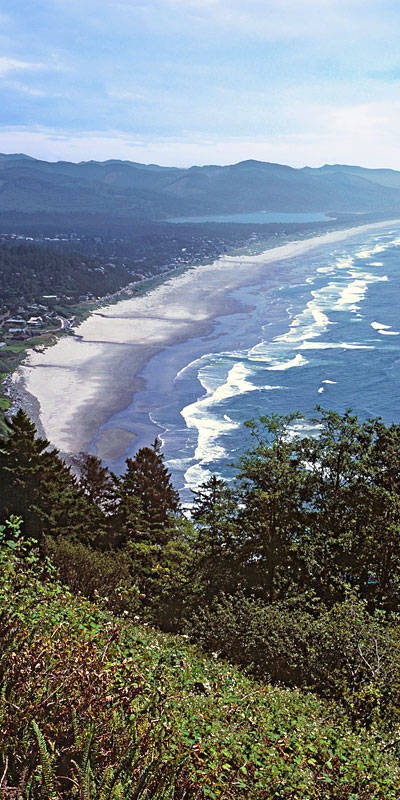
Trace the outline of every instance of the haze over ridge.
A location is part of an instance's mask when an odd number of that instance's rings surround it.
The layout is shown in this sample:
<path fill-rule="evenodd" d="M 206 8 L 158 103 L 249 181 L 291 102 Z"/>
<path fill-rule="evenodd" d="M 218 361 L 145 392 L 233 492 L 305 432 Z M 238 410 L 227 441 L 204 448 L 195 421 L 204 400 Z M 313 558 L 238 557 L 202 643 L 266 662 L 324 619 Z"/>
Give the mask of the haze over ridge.
<path fill-rule="evenodd" d="M 388 169 L 372 169 L 348 165 L 327 165 L 317 168 L 294 168 L 286 165 L 249 160 L 226 166 L 210 165 L 186 168 L 168 167 L 113 159 L 105 161 L 55 162 L 42 161 L 23 154 L 0 154 L 0 212 L 78 212 L 105 213 L 114 216 L 140 216 L 149 219 L 166 219 L 170 217 L 274 211 L 289 212 L 331 211 L 340 213 L 363 212 L 396 213 L 400 208 L 400 171 Z"/>

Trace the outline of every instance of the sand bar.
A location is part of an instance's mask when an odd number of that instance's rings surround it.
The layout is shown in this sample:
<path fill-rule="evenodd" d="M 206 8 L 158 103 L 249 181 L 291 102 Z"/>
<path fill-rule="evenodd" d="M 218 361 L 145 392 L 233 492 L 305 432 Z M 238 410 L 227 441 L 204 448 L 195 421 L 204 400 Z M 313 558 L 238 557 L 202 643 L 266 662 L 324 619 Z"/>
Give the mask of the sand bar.
<path fill-rule="evenodd" d="M 255 255 L 224 256 L 209 265 L 196 267 L 170 279 L 144 296 L 133 298 L 102 308 L 77 328 L 74 336 L 63 337 L 52 347 L 40 352 L 30 351 L 25 362 L 13 376 L 14 392 L 18 400 L 38 425 L 40 431 L 64 454 L 77 455 L 86 451 L 96 436 L 97 453 L 106 460 L 123 456 L 136 432 L 129 430 L 107 428 L 102 432 L 102 427 L 115 413 L 128 407 L 134 394 L 145 387 L 138 375 L 152 356 L 171 345 L 195 337 L 212 333 L 214 320 L 236 310 L 237 305 L 229 294 L 235 289 L 263 281 L 264 287 L 268 285 L 268 275 L 275 273 L 275 265 L 324 245 L 338 243 L 361 233 L 398 225 L 400 220 L 390 220 L 332 232 L 279 246 Z"/>

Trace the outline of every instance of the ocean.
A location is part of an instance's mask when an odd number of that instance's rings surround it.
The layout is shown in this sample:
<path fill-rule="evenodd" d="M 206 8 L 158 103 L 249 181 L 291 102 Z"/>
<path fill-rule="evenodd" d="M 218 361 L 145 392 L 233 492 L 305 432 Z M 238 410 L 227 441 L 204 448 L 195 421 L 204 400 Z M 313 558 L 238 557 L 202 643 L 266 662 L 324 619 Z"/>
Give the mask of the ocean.
<path fill-rule="evenodd" d="M 351 407 L 361 418 L 380 416 L 387 423 L 400 422 L 400 226 L 353 236 L 347 241 L 321 247 L 267 268 L 264 281 L 232 292 L 238 306 L 236 313 L 220 317 L 209 335 L 171 346 L 151 359 L 141 374 L 148 388 L 137 394 L 129 408 L 108 422 L 117 426 L 129 418 L 137 429 L 149 416 L 161 438 L 167 465 L 184 501 L 191 501 L 192 491 L 214 474 L 229 479 L 233 478 L 238 458 L 250 444 L 250 433 L 243 423 L 266 413 L 288 414 L 299 410 L 305 419 L 297 425 L 298 432 L 312 430 L 316 404 L 341 412 Z M 166 389 L 172 379 L 174 390 Z"/>

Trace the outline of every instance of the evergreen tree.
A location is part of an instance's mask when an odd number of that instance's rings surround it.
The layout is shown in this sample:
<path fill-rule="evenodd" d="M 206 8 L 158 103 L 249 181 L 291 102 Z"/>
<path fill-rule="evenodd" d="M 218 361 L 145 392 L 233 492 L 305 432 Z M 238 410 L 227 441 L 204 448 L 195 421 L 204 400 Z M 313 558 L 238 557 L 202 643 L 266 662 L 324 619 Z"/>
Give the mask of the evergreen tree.
<path fill-rule="evenodd" d="M 107 467 L 103 467 L 100 459 L 92 455 L 86 455 L 81 468 L 79 484 L 85 493 L 90 503 L 95 503 L 101 506 L 106 506 L 112 484 L 112 479 Z"/>
<path fill-rule="evenodd" d="M 165 543 L 169 537 L 169 531 L 179 507 L 179 495 L 172 485 L 170 473 L 165 466 L 160 444 L 157 438 L 151 447 L 144 447 L 138 450 L 135 458 L 126 460 L 127 469 L 120 483 L 121 492 L 128 496 L 133 496 L 138 502 L 140 526 L 150 534 L 152 542 Z"/>
<path fill-rule="evenodd" d="M 369 536 L 371 512 L 375 523 L 379 524 L 371 503 L 371 493 L 369 488 L 370 450 L 374 435 L 373 430 L 368 423 L 360 423 L 350 409 L 342 415 L 317 408 L 321 415 L 315 420 L 319 426 L 318 436 L 303 439 L 297 442 L 298 459 L 306 466 L 307 497 L 308 501 L 303 532 L 303 545 L 308 567 L 308 582 L 313 585 L 319 595 L 329 602 L 342 596 L 345 585 L 359 586 L 362 592 L 370 580 L 368 565 L 369 557 L 367 552 L 371 544 Z"/>
<path fill-rule="evenodd" d="M 3 443 L 0 453 L 0 513 L 4 519 L 12 513 L 21 516 L 23 520 L 23 531 L 25 535 L 40 541 L 44 534 L 65 535 L 85 540 L 90 536 L 90 510 L 84 496 L 69 468 L 59 456 L 57 450 L 49 450 L 50 443 L 45 439 L 36 436 L 36 428 L 21 408 L 7 425 L 9 429 L 9 438 Z"/>
<path fill-rule="evenodd" d="M 42 438 L 35 438 L 36 428 L 24 412 L 20 409 L 12 419 L 6 423 L 9 430 L 9 438 L 4 442 L 0 451 L 0 512 L 3 519 L 12 514 L 20 515 L 24 522 L 24 532 L 36 539 L 40 539 L 42 532 L 43 520 L 46 515 L 41 505 L 41 489 L 43 478 L 43 453 L 49 445 L 48 441 Z"/>
<path fill-rule="evenodd" d="M 302 530 L 304 522 L 303 507 L 305 495 L 305 469 L 297 459 L 293 439 L 289 432 L 289 426 L 298 418 L 297 414 L 281 417 L 273 414 L 261 417 L 259 421 L 246 423 L 257 443 L 240 461 L 241 499 L 239 521 L 243 534 L 243 546 L 241 556 L 246 588 L 258 594 L 269 603 L 285 595 L 303 580 L 303 560 L 301 550 Z"/>
<path fill-rule="evenodd" d="M 236 590 L 240 576 L 241 567 L 240 562 L 241 544 L 242 540 L 237 522 L 238 510 L 238 498 L 222 479 L 213 476 L 202 485 L 199 490 L 194 492 L 194 502 L 191 515 L 196 524 L 197 536 L 192 545 L 195 555 L 194 569 L 203 585 L 203 591 L 209 599 L 220 592 L 231 592 Z"/>

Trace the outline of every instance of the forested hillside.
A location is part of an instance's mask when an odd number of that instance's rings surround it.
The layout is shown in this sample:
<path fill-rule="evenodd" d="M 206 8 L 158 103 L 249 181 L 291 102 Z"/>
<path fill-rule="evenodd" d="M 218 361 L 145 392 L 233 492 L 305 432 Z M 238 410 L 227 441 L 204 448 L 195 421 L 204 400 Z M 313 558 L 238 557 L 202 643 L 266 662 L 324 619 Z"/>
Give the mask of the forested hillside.
<path fill-rule="evenodd" d="M 59 252 L 53 248 L 27 244 L 10 247 L 0 244 L 0 303 L 18 303 L 22 297 L 25 301 L 43 302 L 43 295 L 55 295 L 59 297 L 70 297 L 75 299 L 89 292 L 96 296 L 103 296 L 110 292 L 114 292 L 132 281 L 132 277 L 128 271 L 122 267 L 101 265 L 92 258 L 76 252 L 68 253 Z"/>
<path fill-rule="evenodd" d="M 299 439 L 290 434 L 295 418 L 265 417 L 249 424 L 255 444 L 239 461 L 237 483 L 229 485 L 215 477 L 197 491 L 190 521 L 183 514 L 158 444 L 140 449 L 121 476 L 110 474 L 93 455 L 88 457 L 77 480 L 20 410 L 9 425 L 9 436 L 0 453 L 0 505 L 2 518 L 11 520 L 3 535 L 3 564 L 8 565 L 2 609 L 4 654 L 1 669 L 3 684 L 3 767 L 14 784 L 26 782 L 26 798 L 53 797 L 81 796 L 90 784 L 91 797 L 262 798 L 394 799 L 399 794 L 400 642 L 399 594 L 400 590 L 400 425 L 385 426 L 379 419 L 360 422 L 349 412 L 343 416 L 319 410 L 320 437 Z M 142 624 L 183 634 L 211 654 L 211 661 L 203 661 L 179 639 L 164 639 Z M 288 690 L 263 688 L 226 669 L 221 659 L 233 662 L 266 684 Z M 58 585 L 54 568 L 69 592 Z M 74 597 L 85 596 L 94 606 Z"/>
<path fill-rule="evenodd" d="M 73 163 L 64 161 L 54 163 L 38 160 L 22 154 L 0 154 L 0 212 L 22 212 L 85 213 L 142 219 L 159 219 L 191 215 L 243 213 L 262 210 L 292 212 L 326 211 L 345 212 L 386 212 L 391 214 L 400 209 L 400 175 L 396 170 L 372 170 L 342 165 L 335 165 L 314 169 L 296 169 L 286 165 L 250 160 L 226 166 L 209 165 L 186 168 L 165 167 L 115 160 Z"/>

